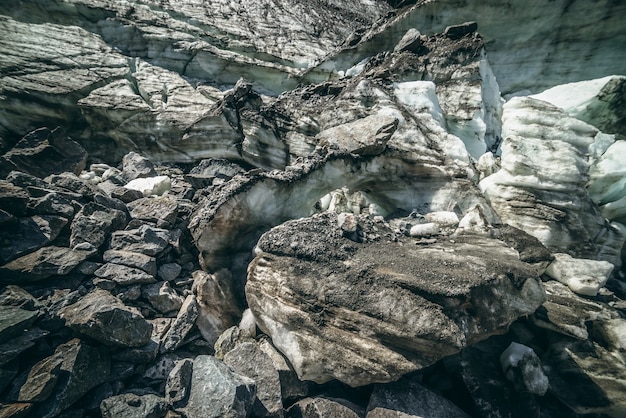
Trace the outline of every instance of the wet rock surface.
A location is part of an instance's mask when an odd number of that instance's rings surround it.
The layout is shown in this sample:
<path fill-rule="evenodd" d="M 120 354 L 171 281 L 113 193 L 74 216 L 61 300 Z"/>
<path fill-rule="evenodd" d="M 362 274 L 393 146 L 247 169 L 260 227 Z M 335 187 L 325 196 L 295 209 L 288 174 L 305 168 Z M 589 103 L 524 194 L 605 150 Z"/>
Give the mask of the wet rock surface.
<path fill-rule="evenodd" d="M 6 0 L 0 10 L 0 416 L 258 417 L 399 416 L 615 417 L 624 415 L 626 294 L 622 250 L 626 232 L 623 103 L 624 75 L 609 75 L 623 67 L 623 25 L 614 24 L 625 7 L 617 2 L 557 2 L 503 6 L 505 2 L 243 2 L 120 2 L 81 0 L 57 2 Z M 584 29 L 573 16 L 586 16 Z"/>

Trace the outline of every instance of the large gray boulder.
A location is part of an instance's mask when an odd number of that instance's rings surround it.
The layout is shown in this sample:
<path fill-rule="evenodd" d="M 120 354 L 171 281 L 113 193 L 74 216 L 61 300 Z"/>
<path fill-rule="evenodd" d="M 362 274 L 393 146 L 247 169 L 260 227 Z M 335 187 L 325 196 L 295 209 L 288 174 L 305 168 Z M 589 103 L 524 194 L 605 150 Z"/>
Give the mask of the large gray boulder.
<path fill-rule="evenodd" d="M 439 239 L 418 245 L 415 239 L 396 235 L 382 223 L 375 224 L 362 217 L 359 226 L 364 237 L 373 236 L 375 225 L 376 237 L 359 244 L 344 237 L 334 214 L 324 214 L 285 223 L 264 234 L 258 244 L 256 257 L 250 265 L 246 293 L 248 303 L 260 328 L 272 337 L 273 343 L 289 360 L 301 379 L 322 383 L 335 378 L 352 386 L 392 381 L 409 372 L 426 366 L 469 345 L 505 331 L 510 323 L 521 316 L 531 314 L 545 301 L 545 293 L 538 279 L 545 269 L 547 260 L 536 259 L 532 264 L 520 260 L 520 254 L 527 250 L 521 246 L 542 246 L 519 230 L 505 229 L 499 234 L 518 250 L 500 240 L 476 235 L 457 234 L 453 240 Z"/>

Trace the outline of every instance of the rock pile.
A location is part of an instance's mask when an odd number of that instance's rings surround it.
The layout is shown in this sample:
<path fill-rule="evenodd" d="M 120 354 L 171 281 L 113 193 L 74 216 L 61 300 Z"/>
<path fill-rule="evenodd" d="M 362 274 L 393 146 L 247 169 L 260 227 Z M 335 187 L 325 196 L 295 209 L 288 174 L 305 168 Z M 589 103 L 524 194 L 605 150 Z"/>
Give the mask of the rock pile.
<path fill-rule="evenodd" d="M 138 154 L 129 153 L 118 168 L 96 163 L 81 173 L 62 172 L 41 178 L 24 171 L 11 170 L 3 182 L 3 230 L 0 308 L 2 312 L 2 409 L 4 416 L 71 416 L 304 416 L 387 416 L 401 410 L 414 417 L 433 404 L 449 417 L 513 412 L 515 402 L 528 410 L 554 410 L 556 398 L 576 411 L 615 411 L 623 404 L 619 388 L 602 383 L 626 372 L 612 357 L 620 352 L 623 302 L 604 290 L 591 301 L 576 295 L 558 281 L 540 282 L 572 272 L 559 270 L 565 256 L 554 257 L 538 240 L 513 227 L 489 223 L 479 205 L 465 213 L 435 212 L 386 219 L 339 203 L 311 217 L 287 222 L 266 232 L 256 244 L 255 259 L 250 266 L 243 300 L 237 286 L 241 279 L 222 266 L 209 274 L 199 266 L 198 249 L 189 228 L 206 216 L 198 200 L 239 201 L 241 181 L 267 182 L 267 173 L 246 170 L 210 159 L 195 167 L 156 166 Z M 591 381 L 600 398 L 571 396 L 567 381 L 571 376 Z M 164 186 L 136 191 L 134 185 L 164 177 Z M 317 165 L 332 165 L 334 160 L 327 156 Z M 597 375 L 597 369 L 610 367 L 611 374 Z M 401 377 L 407 382 L 383 384 Z M 254 238 L 240 245 L 250 249 Z"/>
<path fill-rule="evenodd" d="M 112 2 L 96 0 L 24 3 L 7 0 L 0 11 L 0 143 L 0 417 L 310 417 L 475 416 L 540 417 L 621 416 L 626 412 L 626 285 L 624 279 L 625 205 L 623 75 L 503 100 L 476 22 L 456 23 L 434 34 L 406 26 L 421 19 L 419 11 L 438 10 L 442 2 L 349 1 L 330 10 L 325 2 L 308 2 L 312 15 L 302 13 L 304 2 L 259 1 L 254 6 L 224 2 Z M 507 75 L 508 87 L 534 85 L 526 74 Z M 247 33 L 232 23 L 234 14 L 249 27 Z M 514 32 L 502 37 L 508 45 L 519 45 Z M 276 15 L 260 6 L 284 5 Z M 50 47 L 44 50 L 32 39 L 46 39 Z M 600 1 L 597 10 L 620 8 Z M 564 9 L 587 10 L 577 1 Z M 295 32 L 297 41 L 284 43 Z"/>

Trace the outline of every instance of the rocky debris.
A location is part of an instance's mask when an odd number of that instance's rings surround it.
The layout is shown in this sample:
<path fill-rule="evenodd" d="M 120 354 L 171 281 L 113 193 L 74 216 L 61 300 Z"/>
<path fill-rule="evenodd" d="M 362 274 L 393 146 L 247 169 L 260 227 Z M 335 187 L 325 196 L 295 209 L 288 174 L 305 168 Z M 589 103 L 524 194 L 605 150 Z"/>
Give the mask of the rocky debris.
<path fill-rule="evenodd" d="M 20 284 L 39 281 L 55 276 L 68 274 L 72 270 L 81 263 L 94 254 L 94 247 L 70 249 L 66 247 L 48 246 L 39 249 L 33 252 L 18 258 L 0 267 L 1 282 Z"/>
<path fill-rule="evenodd" d="M 362 119 L 342 125 L 336 126 L 323 131 L 316 135 L 316 139 L 321 146 L 335 145 L 343 151 L 360 155 L 376 155 L 383 152 L 387 143 L 397 128 L 398 123 L 398 119 L 388 116 L 372 115 Z"/>
<path fill-rule="evenodd" d="M 111 360 L 109 354 L 105 349 L 92 346 L 77 339 L 72 340 L 59 346 L 53 355 L 36 364 L 30 369 L 25 382 L 19 389 L 17 393 L 17 400 L 21 402 L 36 402 L 33 413 L 37 416 L 48 417 L 56 416 L 70 406 L 84 395 L 91 389 L 106 381 L 111 373 Z"/>
<path fill-rule="evenodd" d="M 281 389 L 281 383 L 278 370 L 275 367 L 272 359 L 259 348 L 256 343 L 250 342 L 243 342 L 235 347 L 224 355 L 223 361 L 237 373 L 244 376 L 248 377 L 254 381 L 256 385 L 256 398 L 252 407 L 252 413 L 256 416 L 262 417 L 269 416 L 274 417 L 283 415 L 283 409 Z"/>
<path fill-rule="evenodd" d="M 607 319 L 611 317 L 611 310 L 607 308 L 600 303 L 577 295 L 570 289 L 566 286 L 556 281 L 550 281 L 543 284 L 546 291 L 547 301 L 534 314 L 531 319 L 536 326 L 548 329 L 569 336 L 579 339 L 585 340 L 589 338 L 587 326 L 588 321 L 600 318 Z"/>
<path fill-rule="evenodd" d="M 123 176 L 126 181 L 131 181 L 140 178 L 147 178 L 156 176 L 157 174 L 151 161 L 145 157 L 132 151 L 122 157 L 122 170 L 120 174 Z"/>
<path fill-rule="evenodd" d="M 37 311 L 23 309 L 13 306 L 0 306 L 0 336 L 2 341 L 6 341 L 18 335 L 23 329 L 28 329 L 37 318 L 39 316 Z"/>
<path fill-rule="evenodd" d="M 80 144 L 66 137 L 62 129 L 58 128 L 51 130 L 47 128 L 42 128 L 29 133 L 23 138 L 10 150 L 0 158 L 0 176 L 5 177 L 10 171 L 17 170 L 39 177 L 44 177 L 53 173 L 71 172 L 77 175 L 86 167 L 87 153 Z"/>
<path fill-rule="evenodd" d="M 133 201 L 127 205 L 132 219 L 137 219 L 156 223 L 160 221 L 169 223 L 171 226 L 175 223 L 178 212 L 178 204 L 176 199 L 168 197 L 160 197 L 158 198 L 144 198 Z"/>
<path fill-rule="evenodd" d="M 228 366 L 211 356 L 202 355 L 195 358 L 193 362 L 193 369 L 190 387 L 189 399 L 184 407 L 180 408 L 188 417 L 237 417 L 248 416 L 252 410 L 252 405 L 255 398 L 256 389 L 254 381 L 246 377 L 234 373 Z"/>
<path fill-rule="evenodd" d="M 166 352 L 173 351 L 183 344 L 185 338 L 195 323 L 198 317 L 198 306 L 195 295 L 189 295 L 183 302 L 175 319 L 163 339 L 160 350 L 162 352 Z"/>
<path fill-rule="evenodd" d="M 165 282 L 142 286 L 142 297 L 146 299 L 152 306 L 155 310 L 161 313 L 166 313 L 174 311 L 178 312 L 185 300 L 166 282 Z"/>
<path fill-rule="evenodd" d="M 385 385 L 376 386 L 371 396 L 365 417 L 370 418 L 389 418 L 399 416 L 408 417 L 422 417 L 426 416 L 454 418 L 466 418 L 470 416 L 464 412 L 451 402 L 420 385 L 415 379 L 408 378 L 404 378 L 395 382 Z"/>
<path fill-rule="evenodd" d="M 67 219 L 61 216 L 49 215 L 36 215 L 17 219 L 13 222 L 8 222 L 3 228 L 3 237 L 0 243 L 0 263 L 5 263 L 49 244 L 57 238 L 67 223 Z"/>
<path fill-rule="evenodd" d="M 531 348 L 513 341 L 500 357 L 500 361 L 503 371 L 508 379 L 531 394 L 542 396 L 546 393 L 549 387 L 549 382 L 542 369 L 540 360 Z"/>
<path fill-rule="evenodd" d="M 144 270 L 140 268 L 136 268 L 112 262 L 108 262 L 95 271 L 94 275 L 103 279 L 115 282 L 117 284 L 123 286 L 130 286 L 140 284 L 151 284 L 156 282 L 154 275 L 148 273 Z"/>
<path fill-rule="evenodd" d="M 122 416 L 132 418 L 160 418 L 165 416 L 168 406 L 166 402 L 163 398 L 153 394 L 139 395 L 131 393 L 126 393 L 104 399 L 100 405 L 100 408 L 103 418 L 114 418 Z"/>
<path fill-rule="evenodd" d="M 348 45 L 341 51 L 331 54 L 308 72 L 319 73 L 315 79 L 327 79 L 367 58 L 383 50 L 392 50 L 408 30 L 416 28 L 424 35 L 442 32 L 447 26 L 457 27 L 468 19 L 475 20 L 480 34 L 489 46 L 489 60 L 503 94 L 528 91 L 537 92 L 553 86 L 573 81 L 588 80 L 613 74 L 624 74 L 621 65 L 625 56 L 622 52 L 614 54 L 614 50 L 619 43 L 626 38 L 626 34 L 615 17 L 603 18 L 624 12 L 624 5 L 606 1 L 593 5 L 583 2 L 576 2 L 572 7 L 562 3 L 555 3 L 544 7 L 514 4 L 455 1 L 451 2 L 445 1 L 413 2 L 393 1 L 401 9 L 362 32 L 354 44 Z M 587 16 L 586 20 L 592 27 L 582 27 L 574 22 L 578 22 L 578 16 Z M 590 65 L 571 64 L 579 61 L 581 56 L 589 56 Z M 593 38 L 595 46 L 589 43 Z"/>
<path fill-rule="evenodd" d="M 130 251 L 118 250 L 108 250 L 103 253 L 103 261 L 107 263 L 118 265 L 122 265 L 130 267 L 135 267 L 140 269 L 152 276 L 156 276 L 157 272 L 157 265 L 156 258 L 140 253 Z M 107 277 L 105 274 L 103 277 Z"/>
<path fill-rule="evenodd" d="M 349 2 L 330 8 L 324 2 L 232 4 L 209 2 L 118 2 L 78 0 L 63 3 L 3 1 L 0 11 L 0 153 L 5 153 L 0 168 L 0 312 L 0 415 L 75 416 L 129 415 L 134 416 L 355 416 L 407 414 L 434 403 L 426 413 L 479 416 L 573 416 L 590 413 L 617 416 L 624 410 L 622 364 L 626 286 L 619 265 L 624 232 L 621 101 L 622 77 L 564 89 L 589 91 L 589 95 L 554 107 L 534 98 L 511 99 L 504 107 L 494 72 L 510 94 L 516 88 L 540 89 L 558 79 L 599 71 L 595 61 L 568 70 L 581 57 L 606 55 L 619 64 L 619 53 L 601 48 L 621 39 L 613 24 L 623 5 L 573 3 L 563 10 L 557 1 L 545 7 L 510 5 L 516 23 L 495 41 L 485 5 L 431 2 Z M 572 11 L 590 17 L 575 39 L 544 56 L 552 38 L 541 25 L 573 33 L 550 15 L 553 10 L 566 18 Z M 608 268 L 578 295 L 561 282 L 581 277 L 555 268 L 570 255 L 577 262 Z M 585 40 L 594 51 L 578 51 L 580 35 L 601 15 L 606 38 Z M 501 69 L 520 57 L 531 71 L 557 68 L 545 76 Z M 546 35 L 527 55 L 529 33 Z M 460 13 L 470 9 L 484 37 Z M 498 57 L 503 44 L 521 55 Z M 540 22 L 518 40 L 528 22 Z M 575 51 L 576 60 L 554 60 Z M 503 11 L 497 22 L 512 18 Z"/>
<path fill-rule="evenodd" d="M 144 223 L 139 228 L 113 232 L 111 236 L 110 249 L 127 251 L 141 253 L 150 256 L 158 256 L 169 246 L 172 239 L 172 235 L 169 230 L 161 228 L 156 228 Z"/>
<path fill-rule="evenodd" d="M 263 235 L 258 244 L 257 256 L 250 266 L 246 292 L 248 303 L 261 329 L 272 337 L 274 343 L 290 361 L 301 379 L 323 383 L 334 378 L 353 386 L 392 381 L 406 373 L 426 366 L 471 344 L 499 332 L 520 316 L 530 314 L 545 301 L 544 292 L 537 279 L 543 271 L 519 260 L 518 253 L 501 241 L 474 236 L 455 235 L 454 242 L 436 242 L 419 247 L 406 238 L 386 239 L 395 235 L 382 224 L 376 226 L 379 238 L 359 244 L 343 237 L 333 214 L 326 214 L 284 224 Z M 361 228 L 364 236 L 371 234 L 373 225 L 362 223 Z M 278 295 L 274 288 L 283 289 Z"/>
<path fill-rule="evenodd" d="M 198 314 L 197 325 L 205 340 L 213 345 L 217 339 L 224 331 L 238 322 L 241 316 L 241 312 L 238 307 L 239 304 L 234 294 L 232 282 L 233 281 L 231 273 L 227 269 L 222 269 L 213 274 L 209 274 L 200 270 L 193 272 L 193 277 L 194 281 L 193 290 L 197 300 L 199 312 Z"/>
<path fill-rule="evenodd" d="M 129 347 L 137 347 L 145 345 L 150 339 L 152 327 L 140 314 L 125 306 L 121 301 L 102 289 L 97 289 L 84 296 L 77 302 L 63 308 L 58 312 L 61 318 L 66 320 L 68 326 L 77 332 L 94 339 L 106 345 Z"/>
<path fill-rule="evenodd" d="M 176 363 L 176 364 L 168 376 L 165 391 L 166 401 L 176 409 L 178 409 L 186 404 L 189 396 L 189 392 L 194 362 L 190 359 L 183 359 Z"/>
<path fill-rule="evenodd" d="M 105 207 L 95 203 L 88 203 L 77 213 L 72 222 L 71 227 L 70 245 L 72 248 L 84 243 L 87 243 L 96 248 L 100 248 L 108 237 L 111 232 L 117 230 L 121 229 L 126 225 L 127 217 L 125 213 L 119 210 Z"/>
<path fill-rule="evenodd" d="M 614 342 L 607 345 L 606 339 L 600 343 L 592 341 L 579 341 L 565 340 L 553 344 L 542 360 L 546 367 L 545 371 L 550 381 L 550 389 L 558 399 L 578 414 L 598 413 L 613 416 L 618 416 L 626 404 L 624 397 L 624 379 L 626 375 L 626 368 L 622 356 L 618 354 L 622 349 L 623 345 L 616 346 Z M 623 318 L 616 321 L 623 324 Z M 583 385 L 586 390 L 580 390 Z"/>
<path fill-rule="evenodd" d="M 314 398 L 306 398 L 299 401 L 290 407 L 286 416 L 290 418 L 319 418 L 331 416 L 339 416 L 349 418 L 359 418 L 364 416 L 363 408 L 348 401 L 340 399 L 335 399 L 323 397 L 316 397 Z"/>

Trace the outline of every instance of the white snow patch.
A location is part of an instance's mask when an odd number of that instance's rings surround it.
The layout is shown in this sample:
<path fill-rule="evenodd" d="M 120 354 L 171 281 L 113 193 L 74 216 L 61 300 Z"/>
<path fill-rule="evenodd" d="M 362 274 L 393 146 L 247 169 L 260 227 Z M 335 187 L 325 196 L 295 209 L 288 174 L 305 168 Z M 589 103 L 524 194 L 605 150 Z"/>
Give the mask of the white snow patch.
<path fill-rule="evenodd" d="M 558 107 L 563 109 L 572 116 L 577 117 L 584 113 L 587 107 L 597 96 L 600 91 L 614 76 L 607 76 L 599 79 L 576 82 L 555 86 L 531 97 L 548 102 Z"/>
<path fill-rule="evenodd" d="M 605 285 L 614 268 L 613 264 L 606 261 L 602 261 L 574 258 L 567 254 L 561 253 L 554 253 L 555 259 L 544 272 L 550 277 L 568 286 L 574 292 L 581 295 L 592 296 L 596 296 L 600 288 Z"/>
<path fill-rule="evenodd" d="M 160 196 L 171 189 L 171 179 L 167 176 L 156 176 L 154 177 L 142 178 L 138 178 L 131 181 L 124 186 L 125 188 L 133 190 L 137 190 L 141 192 L 146 196 L 156 195 Z"/>
<path fill-rule="evenodd" d="M 436 235 L 440 233 L 440 229 L 439 225 L 433 222 L 428 223 L 420 224 L 412 226 L 410 230 L 410 237 L 416 237 L 429 236 Z"/>

